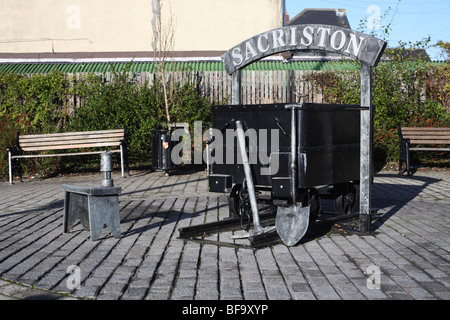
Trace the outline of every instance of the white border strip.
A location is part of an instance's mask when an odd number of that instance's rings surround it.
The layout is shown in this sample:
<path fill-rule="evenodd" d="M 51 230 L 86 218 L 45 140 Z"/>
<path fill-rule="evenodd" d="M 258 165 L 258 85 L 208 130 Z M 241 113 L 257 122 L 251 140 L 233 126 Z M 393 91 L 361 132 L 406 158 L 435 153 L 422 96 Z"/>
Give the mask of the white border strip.
<path fill-rule="evenodd" d="M 138 62 L 154 62 L 158 60 L 150 57 L 146 58 L 141 58 L 125 57 L 123 58 L 62 58 L 41 58 L 37 59 L 21 58 L 4 59 L 0 59 L 0 63 L 17 63 L 15 64 L 24 63 L 126 63 L 131 61 Z M 166 60 L 177 62 L 186 62 L 209 61 L 214 61 L 221 62 L 220 57 L 181 57 L 179 58 L 169 58 Z"/>
<path fill-rule="evenodd" d="M 126 63 L 131 61 L 136 62 L 154 62 L 158 60 L 158 58 L 148 57 L 140 57 L 136 58 L 130 57 L 122 57 L 120 58 L 40 58 L 36 59 L 30 58 L 16 58 L 0 59 L 0 64 L 22 64 L 27 63 L 31 64 L 44 63 Z M 262 58 L 261 61 L 282 61 L 286 62 L 295 61 L 322 61 L 343 60 L 342 57 L 324 56 L 298 56 L 294 55 L 290 60 L 286 60 L 281 56 L 273 56 Z M 176 57 L 172 58 L 168 58 L 168 61 L 179 62 L 222 62 L 221 57 Z"/>

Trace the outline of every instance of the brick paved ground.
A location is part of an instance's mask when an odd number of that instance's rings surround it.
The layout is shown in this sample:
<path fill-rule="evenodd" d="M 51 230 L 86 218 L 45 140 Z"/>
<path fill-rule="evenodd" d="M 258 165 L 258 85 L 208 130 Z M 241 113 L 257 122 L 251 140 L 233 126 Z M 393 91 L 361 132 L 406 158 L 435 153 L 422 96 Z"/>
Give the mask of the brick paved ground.
<path fill-rule="evenodd" d="M 400 176 L 391 172 L 376 175 L 373 196 L 373 206 L 379 208 L 380 219 L 374 222 L 372 235 L 364 235 L 336 231 L 320 234 L 291 248 L 281 244 L 257 250 L 188 242 L 178 239 L 178 228 L 228 218 L 227 196 L 208 192 L 207 178 L 204 172 L 175 174 L 167 177 L 160 173 L 136 172 L 126 179 L 114 174 L 115 185 L 123 188 L 120 196 L 121 238 L 111 237 L 105 228 L 99 241 L 91 241 L 88 233 L 78 225 L 65 235 L 62 231 L 63 199 L 62 183 L 91 186 L 100 186 L 100 175 L 70 176 L 14 184 L 0 183 L 0 299 L 40 298 L 145 299 L 208 299 L 212 300 L 245 299 L 279 300 L 304 299 L 450 299 L 449 257 L 450 247 L 450 172 L 418 172 L 412 177 Z M 80 267 L 81 287 L 69 291 L 71 274 L 67 272 L 70 265 Z M 230 232 L 210 236 L 216 240 L 230 242 Z M 380 289 L 374 288 L 370 281 L 379 275 Z"/>

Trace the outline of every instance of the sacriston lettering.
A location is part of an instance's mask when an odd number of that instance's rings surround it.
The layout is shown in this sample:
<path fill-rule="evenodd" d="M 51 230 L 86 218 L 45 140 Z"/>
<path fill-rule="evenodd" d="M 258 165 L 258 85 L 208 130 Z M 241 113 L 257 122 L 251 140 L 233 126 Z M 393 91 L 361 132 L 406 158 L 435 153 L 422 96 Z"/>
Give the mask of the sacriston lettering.
<path fill-rule="evenodd" d="M 327 25 L 312 24 L 310 25 L 296 25 L 272 30 L 259 34 L 244 41 L 227 51 L 222 57 L 226 69 L 229 74 L 249 64 L 262 58 L 279 52 L 295 50 L 319 50 L 338 53 L 353 57 L 374 67 L 378 62 L 380 54 L 384 49 L 386 43 L 378 39 L 350 29 Z"/>

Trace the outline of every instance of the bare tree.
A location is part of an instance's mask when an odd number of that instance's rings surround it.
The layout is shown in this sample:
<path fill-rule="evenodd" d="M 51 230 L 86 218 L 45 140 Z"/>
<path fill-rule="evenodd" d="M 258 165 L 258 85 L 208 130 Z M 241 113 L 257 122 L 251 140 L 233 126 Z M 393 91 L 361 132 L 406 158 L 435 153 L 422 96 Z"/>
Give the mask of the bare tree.
<path fill-rule="evenodd" d="M 169 125 L 171 121 L 170 116 L 170 106 L 172 94 L 170 90 L 170 81 L 169 70 L 173 65 L 173 61 L 169 60 L 172 56 L 175 42 L 175 24 L 169 1 L 168 3 L 168 18 L 163 20 L 162 7 L 162 0 L 152 0 L 152 9 L 153 17 L 152 21 L 153 37 L 152 45 L 154 53 L 154 57 L 157 67 L 156 73 L 160 78 L 163 89 L 165 110 L 165 115 Z"/>

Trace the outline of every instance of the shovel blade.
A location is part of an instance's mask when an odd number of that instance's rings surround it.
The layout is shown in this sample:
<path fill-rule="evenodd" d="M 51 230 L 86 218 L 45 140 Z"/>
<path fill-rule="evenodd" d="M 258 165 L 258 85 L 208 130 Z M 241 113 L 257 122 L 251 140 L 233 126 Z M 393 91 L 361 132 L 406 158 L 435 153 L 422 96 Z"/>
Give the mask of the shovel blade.
<path fill-rule="evenodd" d="M 299 242 L 306 232 L 309 224 L 310 206 L 304 207 L 300 207 L 293 205 L 295 206 L 283 207 L 277 207 L 276 223 L 275 223 L 277 232 L 284 244 L 288 246 L 292 246 Z"/>

